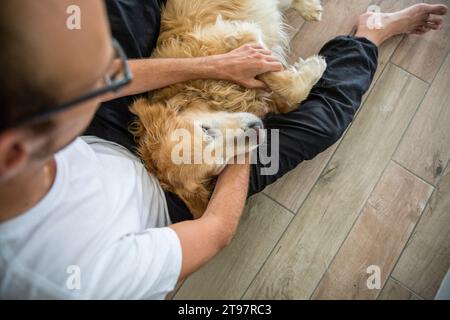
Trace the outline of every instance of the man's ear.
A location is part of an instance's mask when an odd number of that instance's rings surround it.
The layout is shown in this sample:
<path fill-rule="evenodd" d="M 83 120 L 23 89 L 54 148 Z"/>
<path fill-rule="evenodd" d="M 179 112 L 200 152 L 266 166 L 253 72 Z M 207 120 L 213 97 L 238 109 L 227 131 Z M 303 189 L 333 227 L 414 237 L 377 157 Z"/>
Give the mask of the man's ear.
<path fill-rule="evenodd" d="M 25 167 L 29 157 L 27 151 L 26 144 L 20 131 L 15 129 L 11 129 L 4 132 L 0 133 L 0 182 L 6 181 L 15 175 L 19 172 Z"/>

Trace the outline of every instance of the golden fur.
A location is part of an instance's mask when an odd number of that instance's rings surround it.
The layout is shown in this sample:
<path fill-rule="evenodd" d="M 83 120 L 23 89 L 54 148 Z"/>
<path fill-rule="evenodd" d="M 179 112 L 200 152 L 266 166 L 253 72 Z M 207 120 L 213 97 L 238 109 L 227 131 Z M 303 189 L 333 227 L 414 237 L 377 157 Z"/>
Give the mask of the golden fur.
<path fill-rule="evenodd" d="M 134 124 L 132 130 L 139 143 L 139 153 L 149 171 L 159 179 L 163 188 L 177 194 L 187 205 L 196 219 L 202 215 L 207 205 L 214 183 L 215 178 L 225 166 L 226 162 L 239 153 L 251 151 L 258 145 L 248 143 L 245 148 L 234 152 L 217 164 L 175 164 L 171 155 L 177 143 L 172 139 L 171 133 L 176 129 L 186 129 L 195 137 L 201 137 L 196 141 L 182 142 L 189 148 L 193 148 L 196 143 L 201 149 L 212 143 L 216 144 L 214 148 L 225 148 L 226 140 L 221 144 L 205 139 L 195 122 L 201 122 L 204 131 L 206 122 L 208 128 L 224 134 L 226 129 L 240 128 L 245 133 L 269 112 L 278 113 L 286 113 L 294 109 L 306 98 L 314 84 L 320 79 L 326 67 L 324 60 L 320 57 L 314 56 L 304 60 L 300 59 L 294 66 L 288 66 L 285 57 L 288 47 L 288 39 L 282 19 L 281 9 L 293 6 L 308 20 L 320 20 L 322 8 L 319 0 L 169 0 L 162 14 L 161 31 L 157 47 L 153 54 L 153 58 L 181 58 L 207 56 L 226 53 L 243 45 L 257 42 L 272 50 L 277 57 L 286 66 L 284 71 L 264 74 L 259 78 L 267 83 L 273 92 L 269 94 L 262 90 L 247 89 L 228 81 L 208 80 L 198 80 L 177 84 L 154 92 L 151 99 L 141 99 L 132 106 L 132 110 L 140 119 Z"/>

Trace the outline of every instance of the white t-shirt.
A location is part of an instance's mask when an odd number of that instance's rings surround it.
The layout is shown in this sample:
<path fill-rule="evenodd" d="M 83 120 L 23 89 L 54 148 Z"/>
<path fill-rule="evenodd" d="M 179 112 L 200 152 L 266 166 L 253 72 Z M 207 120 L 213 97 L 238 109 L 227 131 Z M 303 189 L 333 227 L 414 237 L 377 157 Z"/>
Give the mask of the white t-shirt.
<path fill-rule="evenodd" d="M 170 220 L 163 191 L 155 178 L 147 173 L 139 159 L 121 146 L 93 137 L 82 137 L 56 155 L 57 169 L 56 179 L 50 191 L 35 207 L 19 216 L 0 225 L 0 299 L 163 299 L 175 286 L 180 273 L 182 254 L 179 240 L 175 232 L 168 227 Z"/>

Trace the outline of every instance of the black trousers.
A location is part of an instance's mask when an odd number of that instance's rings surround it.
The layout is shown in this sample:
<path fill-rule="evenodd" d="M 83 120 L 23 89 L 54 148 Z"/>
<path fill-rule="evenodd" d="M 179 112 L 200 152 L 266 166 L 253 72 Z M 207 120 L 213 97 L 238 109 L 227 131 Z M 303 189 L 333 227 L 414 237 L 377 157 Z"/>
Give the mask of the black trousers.
<path fill-rule="evenodd" d="M 377 67 L 378 51 L 377 47 L 367 39 L 347 36 L 340 36 L 326 43 L 319 53 L 326 59 L 328 67 L 323 76 L 312 90 L 308 98 L 295 110 L 288 114 L 273 115 L 265 119 L 265 126 L 268 131 L 266 145 L 268 155 L 272 154 L 271 130 L 278 130 L 277 146 L 279 150 L 276 164 L 268 163 L 259 157 L 256 164 L 252 165 L 249 186 L 249 196 L 259 192 L 296 167 L 302 162 L 313 158 L 337 142 L 351 122 L 361 103 L 362 97 L 370 86 Z M 146 1 L 116 0 L 106 2 L 113 36 L 123 45 L 129 58 L 133 59 L 148 57 L 155 44 L 159 31 L 161 1 L 153 0 Z M 128 129 L 133 117 L 128 108 L 136 97 L 126 97 L 102 105 L 86 133 L 119 143 L 134 152 L 136 145 Z M 175 222 L 193 219 L 186 205 L 174 193 L 166 192 L 166 198 L 171 218 Z M 273 174 L 266 174 L 269 167 L 279 169 Z"/>

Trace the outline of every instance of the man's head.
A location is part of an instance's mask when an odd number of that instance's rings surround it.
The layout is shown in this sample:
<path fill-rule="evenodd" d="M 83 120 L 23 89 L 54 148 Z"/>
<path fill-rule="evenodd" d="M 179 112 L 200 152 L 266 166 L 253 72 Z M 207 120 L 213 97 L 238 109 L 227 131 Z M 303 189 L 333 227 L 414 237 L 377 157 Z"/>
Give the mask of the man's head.
<path fill-rule="evenodd" d="M 83 132 L 91 120 L 99 104 L 99 97 L 79 104 L 50 118 L 37 121 L 32 121 L 39 115 L 50 110 L 54 107 L 96 89 L 104 75 L 110 70 L 114 53 L 111 43 L 110 33 L 102 0 L 8 0 L 0 2 L 0 100 L 2 104 L 0 110 L 0 183 L 7 181 L 28 167 L 41 164 Z M 70 30 L 67 26 L 67 21 L 72 13 L 67 10 L 72 5 L 77 5 L 80 9 L 80 29 Z M 24 123 L 22 119 L 31 119 Z"/>

